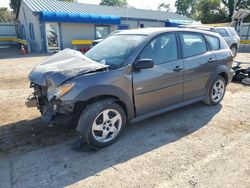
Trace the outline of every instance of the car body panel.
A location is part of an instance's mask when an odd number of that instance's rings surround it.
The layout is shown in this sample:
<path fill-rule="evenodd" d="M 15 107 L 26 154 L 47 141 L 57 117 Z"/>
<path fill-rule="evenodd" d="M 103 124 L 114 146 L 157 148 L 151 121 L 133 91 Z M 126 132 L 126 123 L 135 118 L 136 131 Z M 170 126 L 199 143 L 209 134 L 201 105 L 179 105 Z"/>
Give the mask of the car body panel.
<path fill-rule="evenodd" d="M 213 51 L 207 51 L 206 53 L 184 59 L 184 67 L 185 71 L 184 76 L 184 90 L 183 99 L 184 101 L 197 97 L 205 95 L 206 88 L 207 82 L 208 82 L 211 75 L 215 69 L 216 67 L 216 57 Z"/>
<path fill-rule="evenodd" d="M 118 69 L 101 72 L 93 73 L 80 76 L 74 78 L 74 82 L 76 85 L 72 90 L 61 98 L 62 101 L 69 101 L 73 99 L 75 102 L 80 101 L 87 101 L 93 98 L 98 97 L 106 96 L 107 97 L 115 97 L 127 106 L 128 117 L 133 117 L 134 113 L 133 97 L 132 84 L 131 65 Z"/>
<path fill-rule="evenodd" d="M 183 71 L 179 72 L 173 71 L 176 66 L 183 67 L 183 60 L 176 60 L 178 61 L 169 62 L 157 65 L 150 69 L 146 69 L 133 72 L 134 98 L 135 101 L 136 115 L 141 115 L 152 111 L 157 110 L 166 106 L 182 102 L 183 88 Z"/>

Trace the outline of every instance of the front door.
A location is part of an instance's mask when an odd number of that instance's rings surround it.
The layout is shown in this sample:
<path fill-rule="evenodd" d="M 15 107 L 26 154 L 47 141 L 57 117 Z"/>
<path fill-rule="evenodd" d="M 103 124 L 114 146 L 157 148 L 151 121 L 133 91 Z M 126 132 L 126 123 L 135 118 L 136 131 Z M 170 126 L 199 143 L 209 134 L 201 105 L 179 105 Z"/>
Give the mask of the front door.
<path fill-rule="evenodd" d="M 183 32 L 179 34 L 180 38 L 183 55 L 184 66 L 185 70 L 184 75 L 184 89 L 183 100 L 186 101 L 197 97 L 204 96 L 206 92 L 208 81 L 215 69 L 216 57 L 213 51 L 208 51 L 208 45 L 203 35 L 198 33 L 188 32 Z"/>
<path fill-rule="evenodd" d="M 167 33 L 162 35 L 160 35 L 147 44 L 139 56 L 138 60 L 141 59 L 152 59 L 155 64 L 153 68 L 147 69 L 143 69 L 133 72 L 133 79 L 134 99 L 136 110 L 136 115 L 140 115 L 174 104 L 182 102 L 183 88 L 183 61 L 178 58 L 179 57 L 177 48 L 176 33 Z"/>
<path fill-rule="evenodd" d="M 52 23 L 46 22 L 48 23 L 45 23 L 46 36 L 46 40 L 47 50 L 49 52 L 59 51 L 60 49 L 60 41 L 59 30 L 58 23 Z"/>

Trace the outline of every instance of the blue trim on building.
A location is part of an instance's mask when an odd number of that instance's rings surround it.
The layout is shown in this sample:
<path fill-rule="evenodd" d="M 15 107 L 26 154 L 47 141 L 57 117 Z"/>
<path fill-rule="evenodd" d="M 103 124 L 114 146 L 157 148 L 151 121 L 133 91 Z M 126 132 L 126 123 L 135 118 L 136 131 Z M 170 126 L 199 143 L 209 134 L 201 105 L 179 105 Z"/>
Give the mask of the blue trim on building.
<path fill-rule="evenodd" d="M 178 27 L 180 24 L 170 22 L 166 21 L 168 22 L 165 22 L 165 27 Z"/>
<path fill-rule="evenodd" d="M 33 23 L 29 23 L 29 27 L 30 37 L 32 40 L 35 40 L 35 36 Z"/>
<path fill-rule="evenodd" d="M 64 49 L 63 46 L 62 31 L 61 23 L 58 23 L 59 34 L 60 46 L 60 50 L 63 50 Z"/>
<path fill-rule="evenodd" d="M 45 29 L 45 23 L 44 22 L 40 22 L 40 28 L 41 38 L 41 42 L 42 46 L 41 53 L 43 53 L 47 52 L 46 38 Z"/>
<path fill-rule="evenodd" d="M 21 39 L 26 39 L 26 33 L 25 28 L 23 24 L 22 25 L 21 23 L 20 28 Z"/>
<path fill-rule="evenodd" d="M 121 22 L 121 18 L 118 16 L 103 15 L 87 14 L 68 13 L 60 12 L 56 12 L 42 11 L 40 14 L 40 20 L 43 22 L 59 22 L 78 23 L 85 23 L 104 24 L 120 24 Z"/>

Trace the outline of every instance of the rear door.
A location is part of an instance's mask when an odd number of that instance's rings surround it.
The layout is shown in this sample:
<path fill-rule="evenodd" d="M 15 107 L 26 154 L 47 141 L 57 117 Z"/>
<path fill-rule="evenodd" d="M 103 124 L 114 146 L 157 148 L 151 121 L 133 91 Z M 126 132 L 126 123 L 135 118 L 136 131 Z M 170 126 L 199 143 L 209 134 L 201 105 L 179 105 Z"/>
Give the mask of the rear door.
<path fill-rule="evenodd" d="M 209 50 L 209 47 L 203 34 L 192 32 L 180 32 L 179 34 L 181 45 L 184 64 L 184 88 L 183 101 L 185 101 L 198 97 L 205 95 L 208 82 L 214 70 L 216 61 L 216 57 L 213 51 Z"/>
<path fill-rule="evenodd" d="M 138 70 L 133 72 L 133 77 L 134 99 L 136 110 L 137 115 L 141 115 L 170 105 L 182 102 L 183 88 L 183 61 L 179 58 L 177 42 L 176 33 L 166 33 L 158 36 L 149 42 L 143 50 L 137 59 L 153 59 L 155 64 L 153 68 L 148 69 L 144 69 Z"/>

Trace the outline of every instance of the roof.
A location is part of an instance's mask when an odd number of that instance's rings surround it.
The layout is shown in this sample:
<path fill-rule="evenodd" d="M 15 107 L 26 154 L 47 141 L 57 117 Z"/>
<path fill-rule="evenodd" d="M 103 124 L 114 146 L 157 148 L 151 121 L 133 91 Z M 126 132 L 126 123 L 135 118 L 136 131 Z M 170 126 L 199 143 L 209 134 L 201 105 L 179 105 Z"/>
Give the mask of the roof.
<path fill-rule="evenodd" d="M 128 30 L 124 30 L 114 35 L 132 34 L 143 35 L 149 35 L 162 33 L 166 32 L 185 31 L 201 33 L 206 34 L 213 35 L 219 37 L 221 36 L 217 33 L 211 31 L 203 30 L 194 29 L 190 28 L 186 28 L 170 27 L 147 27 L 149 28 L 132 29 Z"/>
<path fill-rule="evenodd" d="M 45 11 L 52 12 L 73 13 L 82 14 L 107 15 L 118 16 L 122 18 L 135 18 L 153 20 L 165 21 L 169 19 L 184 20 L 192 20 L 184 16 L 171 12 L 155 11 L 151 10 L 147 10 L 132 8 L 115 7 L 111 6 L 95 5 L 90 4 L 74 3 L 62 1 L 54 0 L 22 0 L 31 10 L 33 12 L 41 12 Z"/>
<path fill-rule="evenodd" d="M 239 10 L 235 12 L 232 18 L 233 18 L 234 21 L 236 19 L 237 20 L 246 18 L 250 13 L 250 10 L 248 9 L 239 9 Z"/>

